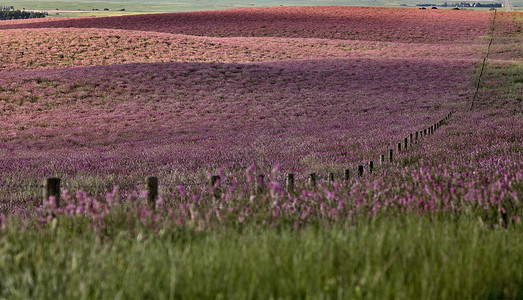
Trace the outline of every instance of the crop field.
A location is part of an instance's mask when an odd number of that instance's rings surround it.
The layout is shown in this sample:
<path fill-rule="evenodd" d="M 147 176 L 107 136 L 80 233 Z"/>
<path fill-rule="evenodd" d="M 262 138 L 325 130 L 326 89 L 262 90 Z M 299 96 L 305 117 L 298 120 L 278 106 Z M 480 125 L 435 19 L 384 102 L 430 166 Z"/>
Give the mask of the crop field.
<path fill-rule="evenodd" d="M 272 7 L 92 18 L 61 18 L 0 21 L 0 279 L 0 298 L 65 298 L 255 299 L 500 298 L 523 298 L 523 203 L 523 13 L 510 12 L 431 10 L 331 6 L 327 7 Z M 61 196 L 42 200 L 42 181 L 49 177 L 61 177 Z M 158 177 L 158 197 L 153 197 L 143 181 L 147 175 Z M 288 173 L 294 174 L 295 187 L 288 187 Z M 209 182 L 214 174 L 221 177 L 212 187 Z"/>

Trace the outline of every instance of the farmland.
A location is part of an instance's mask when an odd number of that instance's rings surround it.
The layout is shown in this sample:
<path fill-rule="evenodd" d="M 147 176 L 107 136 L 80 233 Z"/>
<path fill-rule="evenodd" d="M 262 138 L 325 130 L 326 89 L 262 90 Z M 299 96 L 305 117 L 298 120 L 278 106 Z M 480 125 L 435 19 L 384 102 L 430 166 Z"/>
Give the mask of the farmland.
<path fill-rule="evenodd" d="M 277 7 L 95 18 L 72 18 L 0 21 L 0 133 L 1 213 L 0 274 L 12 278 L 0 283 L 1 297 L 128 298 L 464 298 L 520 298 L 523 274 L 517 267 L 523 258 L 522 214 L 523 174 L 522 53 L 522 13 L 346 7 Z M 44 177 L 60 176 L 63 186 L 59 208 L 53 200 L 42 204 L 41 185 Z M 397 152 L 397 143 L 446 117 L 454 112 L 438 129 Z M 157 176 L 161 186 L 153 208 L 147 201 L 143 180 L 149 175 Z M 290 192 L 283 181 L 289 172 L 296 176 L 296 189 Z M 478 77 L 491 40 L 488 62 L 476 93 Z M 255 187 L 257 174 L 265 175 L 265 189 L 257 193 Z M 220 187 L 208 187 L 211 174 L 220 174 Z M 319 175 L 316 187 L 306 183 L 310 172 Z M 394 159 L 378 163 L 393 148 Z M 357 166 L 364 165 L 364 176 L 356 176 Z M 376 164 L 370 175 L 369 160 Z M 353 173 L 344 179 L 346 168 Z M 325 179 L 333 172 L 334 182 Z"/>

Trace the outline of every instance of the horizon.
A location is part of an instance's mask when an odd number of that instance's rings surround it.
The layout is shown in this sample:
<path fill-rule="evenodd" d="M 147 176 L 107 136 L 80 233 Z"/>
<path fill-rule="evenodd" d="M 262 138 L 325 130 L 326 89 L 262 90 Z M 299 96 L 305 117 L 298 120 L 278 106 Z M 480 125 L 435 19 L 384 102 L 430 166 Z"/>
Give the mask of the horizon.
<path fill-rule="evenodd" d="M 49 16 L 102 16 L 121 15 L 137 13 L 149 13 L 182 12 L 257 7 L 302 6 L 352 6 L 375 7 L 415 7 L 420 4 L 433 5 L 440 7 L 445 3 L 453 4 L 456 3 L 497 3 L 502 4 L 508 1 L 496 0 L 455 0 L 457 1 L 433 0 L 426 1 L 422 0 L 298 0 L 294 1 L 286 0 L 282 1 L 268 0 L 246 0 L 230 1 L 226 0 L 210 1 L 200 1 L 196 2 L 187 0 L 177 0 L 155 1 L 144 3 L 134 0 L 125 2 L 118 0 L 104 2 L 89 0 L 82 0 L 78 1 L 9 1 L 2 4 L 2 6 L 12 7 L 23 10 L 45 11 L 49 13 Z M 464 9 L 489 9 L 486 7 L 478 8 L 469 6 Z M 518 11 L 522 7 L 517 7 Z"/>

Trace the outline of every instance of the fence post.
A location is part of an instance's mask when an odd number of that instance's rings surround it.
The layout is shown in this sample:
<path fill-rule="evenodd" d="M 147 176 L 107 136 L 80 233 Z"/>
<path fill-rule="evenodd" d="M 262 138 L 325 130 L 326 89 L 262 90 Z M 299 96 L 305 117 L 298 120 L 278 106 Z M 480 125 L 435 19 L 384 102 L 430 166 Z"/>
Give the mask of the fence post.
<path fill-rule="evenodd" d="M 398 153 L 401 152 L 401 143 L 402 142 L 398 143 Z"/>
<path fill-rule="evenodd" d="M 256 193 L 260 194 L 264 192 L 265 188 L 264 175 L 261 174 L 256 177 L 255 186 Z"/>
<path fill-rule="evenodd" d="M 415 134 L 415 142 L 418 143 L 418 131 L 416 131 Z"/>
<path fill-rule="evenodd" d="M 373 172 L 373 168 L 374 166 L 373 161 L 369 161 L 369 173 L 372 174 Z"/>
<path fill-rule="evenodd" d="M 393 149 L 389 149 L 389 157 L 391 164 L 393 161 Z"/>
<path fill-rule="evenodd" d="M 330 183 L 334 182 L 335 178 L 333 177 L 335 177 L 333 172 L 331 172 L 328 174 L 328 178 Z"/>
<path fill-rule="evenodd" d="M 286 184 L 286 188 L 287 192 L 294 192 L 294 175 L 293 173 L 289 173 L 288 175 L 287 173 Z"/>
<path fill-rule="evenodd" d="M 152 176 L 148 176 L 145 180 L 145 187 L 146 185 L 148 203 L 152 209 L 155 209 L 155 205 L 158 194 L 158 181 L 157 177 Z"/>
<path fill-rule="evenodd" d="M 345 169 L 345 179 L 347 182 L 350 178 L 350 169 Z"/>
<path fill-rule="evenodd" d="M 317 178 L 316 173 L 311 173 L 309 176 L 308 181 L 310 189 L 311 188 L 315 188 L 316 186 L 316 180 Z"/>
<path fill-rule="evenodd" d="M 414 133 L 410 133 L 410 144 L 413 144 L 414 139 L 413 134 Z"/>
<path fill-rule="evenodd" d="M 60 203 L 61 185 L 60 186 L 61 180 L 61 179 L 57 177 L 49 177 L 44 180 L 43 189 L 43 205 L 47 202 L 48 202 L 50 197 L 54 197 L 55 203 L 54 203 L 56 207 L 59 207 Z"/>
<path fill-rule="evenodd" d="M 221 195 L 220 187 L 221 181 L 221 179 L 219 175 L 213 175 L 211 176 L 210 185 L 213 191 L 213 195 L 215 198 L 219 198 Z"/>
<path fill-rule="evenodd" d="M 359 165 L 358 168 L 358 172 L 360 177 L 364 176 L 363 175 L 364 167 L 363 165 Z"/>
<path fill-rule="evenodd" d="M 408 138 L 404 138 L 404 149 L 407 150 L 408 146 Z"/>
<path fill-rule="evenodd" d="M 384 164 L 385 162 L 385 156 L 383 153 L 380 157 L 380 164 Z"/>

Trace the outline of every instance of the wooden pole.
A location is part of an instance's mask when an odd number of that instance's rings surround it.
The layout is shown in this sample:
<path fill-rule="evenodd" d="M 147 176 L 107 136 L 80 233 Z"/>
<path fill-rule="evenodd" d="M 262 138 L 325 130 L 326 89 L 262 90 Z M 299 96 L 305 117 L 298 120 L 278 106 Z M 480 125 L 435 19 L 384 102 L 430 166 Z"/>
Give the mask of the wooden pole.
<path fill-rule="evenodd" d="M 213 175 L 211 176 L 210 185 L 213 191 L 213 195 L 215 198 L 219 198 L 221 195 L 220 187 L 221 183 L 221 179 L 219 175 Z"/>
<path fill-rule="evenodd" d="M 286 184 L 286 188 L 287 192 L 294 192 L 294 185 L 295 181 L 294 179 L 294 175 L 293 173 L 289 173 L 288 175 L 287 173 Z"/>
<path fill-rule="evenodd" d="M 316 183 L 317 179 L 316 173 L 311 173 L 309 176 L 308 180 L 309 186 L 310 188 L 314 188 L 316 187 Z"/>
<path fill-rule="evenodd" d="M 148 203 L 152 209 L 155 209 L 155 206 L 156 200 L 158 196 L 158 181 L 157 177 L 152 176 L 148 176 L 145 180 L 145 183 L 147 194 Z"/>
<path fill-rule="evenodd" d="M 369 173 L 371 174 L 373 173 L 373 169 L 374 165 L 373 161 L 369 161 Z"/>
<path fill-rule="evenodd" d="M 408 138 L 404 138 L 404 149 L 407 150 L 408 146 Z"/>
<path fill-rule="evenodd" d="M 383 153 L 380 157 L 380 164 L 384 164 L 385 162 L 385 156 Z"/>
<path fill-rule="evenodd" d="M 49 177 L 44 180 L 43 189 L 43 204 L 44 204 L 49 201 L 49 197 L 54 197 L 55 206 L 58 207 L 60 206 L 61 183 L 61 179 L 56 177 Z"/>
<path fill-rule="evenodd" d="M 364 167 L 363 165 L 359 165 L 358 168 L 358 172 L 360 177 L 364 176 L 363 175 Z"/>
<path fill-rule="evenodd" d="M 389 157 L 391 164 L 393 161 L 393 149 L 389 149 Z"/>
<path fill-rule="evenodd" d="M 401 152 L 401 143 L 398 143 L 397 147 L 398 145 L 398 152 Z"/>
<path fill-rule="evenodd" d="M 264 175 L 261 174 L 256 177 L 255 187 L 256 193 L 260 194 L 264 192 L 265 188 Z"/>

